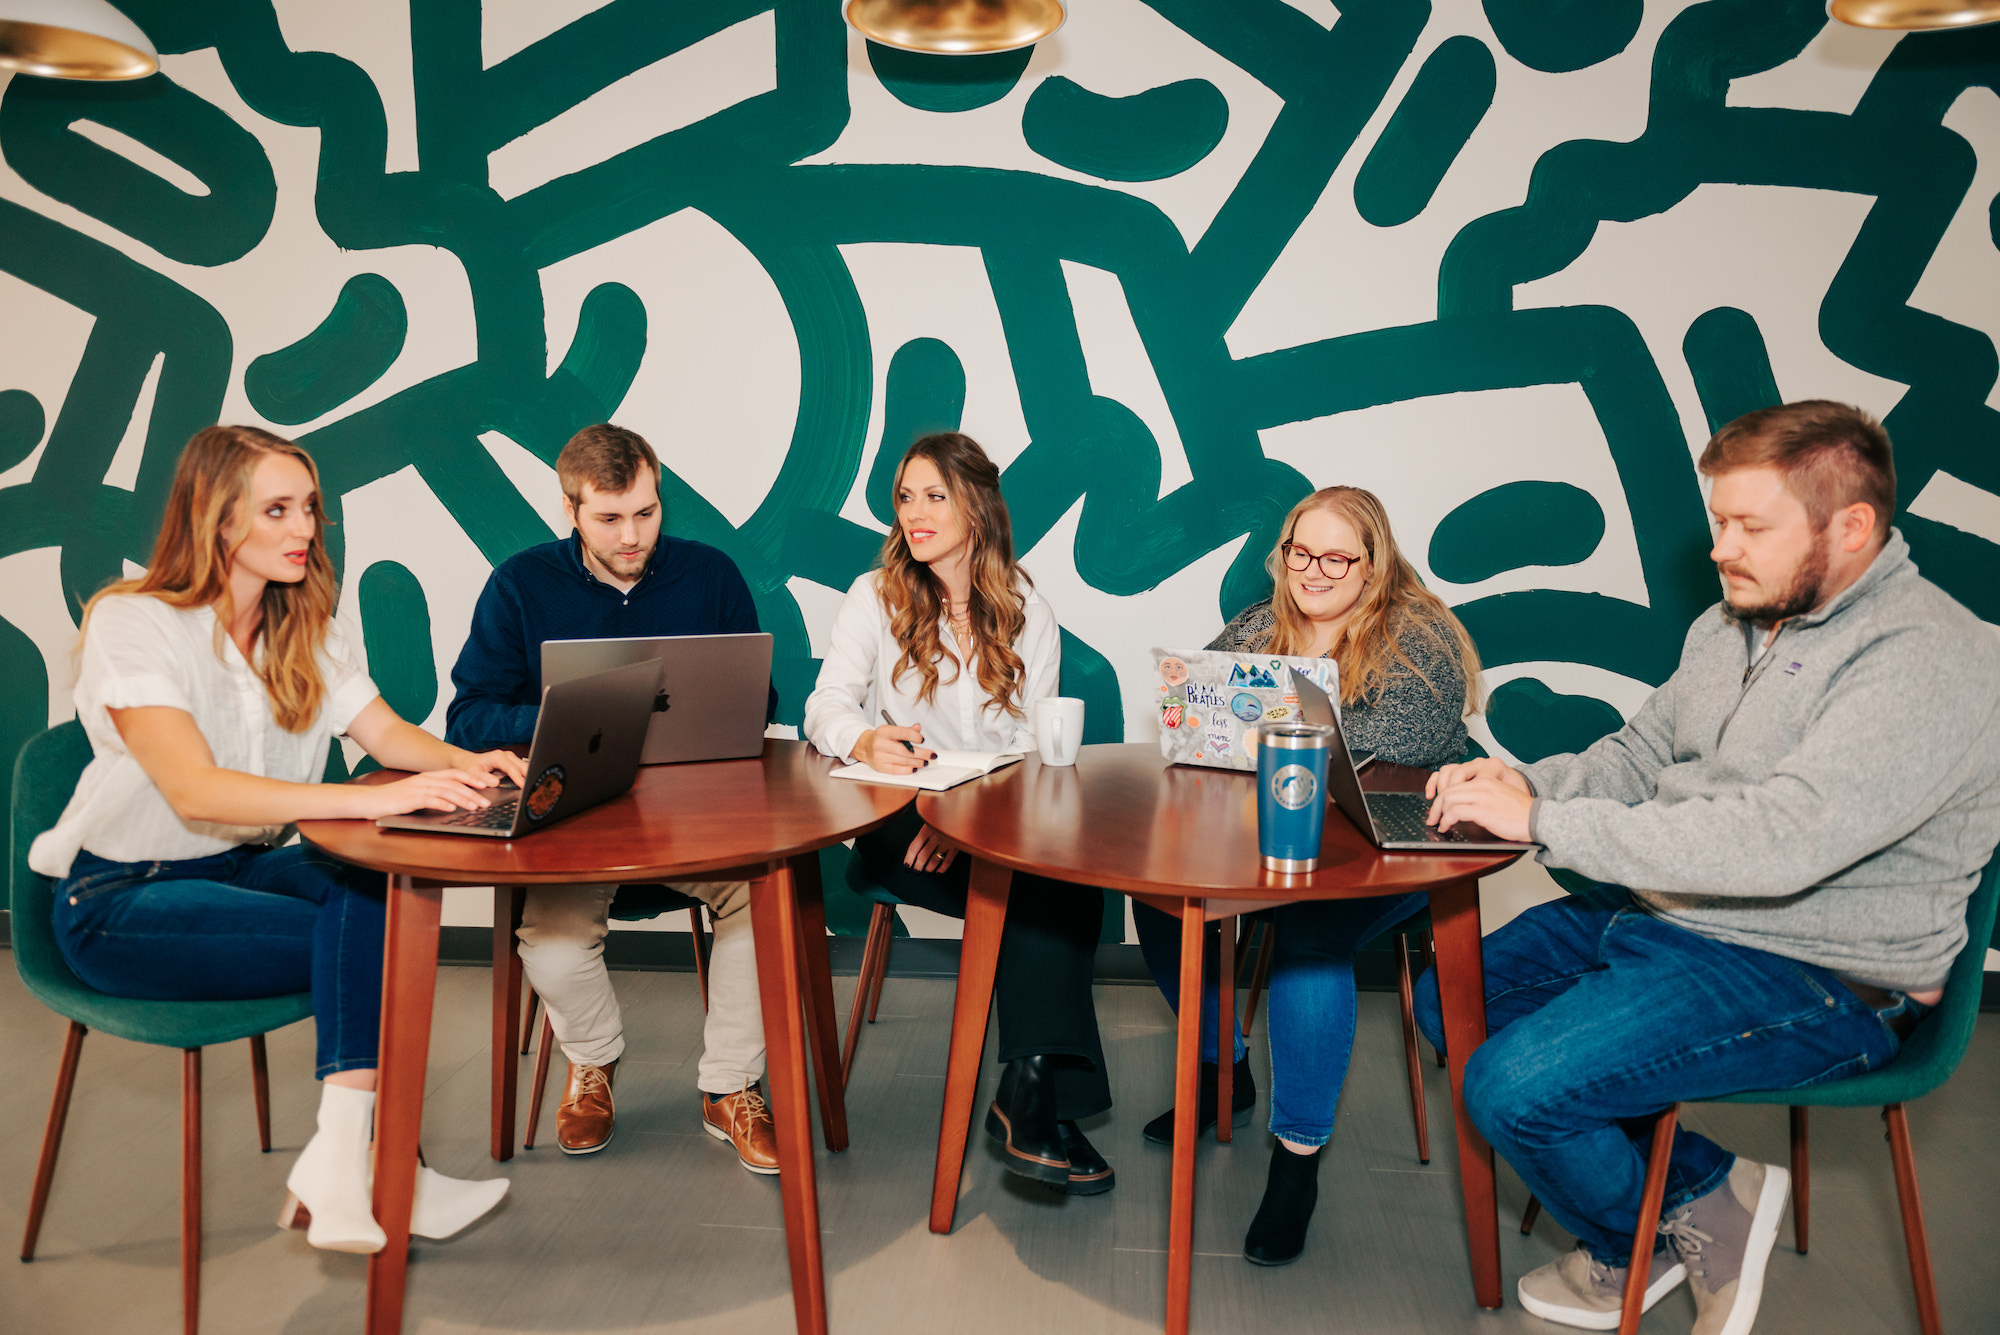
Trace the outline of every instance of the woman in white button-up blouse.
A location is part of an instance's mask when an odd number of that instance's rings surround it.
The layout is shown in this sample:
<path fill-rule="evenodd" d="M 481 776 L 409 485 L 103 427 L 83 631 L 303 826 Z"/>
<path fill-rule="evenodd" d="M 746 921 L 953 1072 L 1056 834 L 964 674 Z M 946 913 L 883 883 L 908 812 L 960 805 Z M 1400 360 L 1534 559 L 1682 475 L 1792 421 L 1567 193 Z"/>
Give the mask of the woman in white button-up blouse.
<path fill-rule="evenodd" d="M 148 571 L 102 590 L 85 610 L 75 706 L 95 752 L 60 820 L 31 846 L 30 865 L 58 881 L 52 915 L 62 955 L 83 981 L 111 995 L 174 1000 L 237 999 L 312 990 L 323 1091 L 316 1132 L 293 1167 L 282 1225 L 306 1225 L 312 1245 L 354 1252 L 378 1251 L 386 1241 L 371 1212 L 369 1159 L 381 988 L 386 879 L 288 839 L 295 820 L 490 806 L 481 790 L 523 774 L 511 753 L 470 754 L 402 721 L 382 699 L 332 623 L 338 591 L 322 537 L 317 469 L 299 446 L 252 427 L 212 427 L 196 434 L 181 454 Z M 498 1202 L 508 1183 L 453 1180 L 421 1168 L 411 1231 L 438 1238 L 456 1232 Z M 385 767 L 419 772 L 400 782 L 364 787 L 318 783 L 334 735 L 349 735 Z"/>
<path fill-rule="evenodd" d="M 827 657 L 805 709 L 805 735 L 823 753 L 906 774 L 930 762 L 933 747 L 987 751 L 1032 750 L 1031 706 L 1058 689 L 1061 635 L 1052 611 L 1014 560 L 1011 527 L 997 469 L 973 440 L 956 432 L 921 437 L 906 453 L 895 479 L 896 528 L 885 541 L 879 568 L 855 580 L 837 616 Z M 1097 890 L 1018 873 L 1013 880 L 996 980 L 1002 1081 L 985 1124 L 1004 1149 L 1007 1169 L 1072 1194 L 1098 1194 L 1113 1187 L 1112 1170 L 1077 1127 L 1077 1120 L 1107 1110 L 1111 1101 L 1091 992 L 1092 967 L 1102 921 L 1103 895 Z M 869 875 L 905 903 L 963 918 L 970 864 L 921 821 L 913 805 L 854 845 Z"/>

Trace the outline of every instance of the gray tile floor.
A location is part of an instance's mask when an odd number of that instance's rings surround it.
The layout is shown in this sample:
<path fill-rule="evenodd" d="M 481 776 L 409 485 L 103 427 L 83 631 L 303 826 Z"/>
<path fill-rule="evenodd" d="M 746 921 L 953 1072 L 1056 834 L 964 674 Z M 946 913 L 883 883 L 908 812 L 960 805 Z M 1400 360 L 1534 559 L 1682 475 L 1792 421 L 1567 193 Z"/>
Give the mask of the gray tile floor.
<path fill-rule="evenodd" d="M 1091 1132 L 1121 1176 L 1111 1195 L 1072 1201 L 1013 1184 L 977 1139 L 952 1237 L 932 1237 L 925 1224 L 952 993 L 948 982 L 890 979 L 879 1024 L 865 1032 L 850 1095 L 853 1148 L 818 1160 L 832 1328 L 848 1332 L 1046 1331 L 1117 1332 L 1158 1329 L 1163 1311 L 1168 1156 L 1142 1142 L 1138 1127 L 1165 1104 L 1171 1081 L 1170 1016 L 1150 988 L 1104 987 L 1098 995 L 1119 1109 Z M 536 1149 L 506 1166 L 514 1191 L 496 1214 L 450 1243 L 418 1243 L 411 1269 L 407 1330 L 457 1335 L 473 1332 L 789 1332 L 791 1317 L 776 1179 L 752 1177 L 695 1124 L 700 1005 L 691 974 L 619 974 L 632 1044 L 619 1078 L 619 1137 L 604 1154 L 578 1160 Z M 1550 1222 L 1526 1239 L 1514 1232 L 1526 1193 L 1503 1167 L 1499 1195 L 1508 1306 L 1490 1314 L 1472 1306 L 1442 1070 L 1426 1068 L 1436 1156 L 1427 1169 L 1415 1162 L 1393 995 L 1365 994 L 1351 1077 L 1306 1257 L 1286 1270 L 1258 1270 L 1240 1259 L 1241 1236 L 1261 1192 L 1269 1142 L 1256 1123 L 1229 1148 L 1205 1141 L 1200 1158 L 1193 1305 L 1196 1331 L 1555 1332 L 1513 1303 L 1512 1281 L 1569 1245 Z M 36 1262 L 0 1268 L 0 1331 L 162 1335 L 178 1329 L 178 1059 L 170 1052 L 93 1035 L 86 1043 L 65 1149 Z M 207 1053 L 204 1332 L 348 1332 L 360 1328 L 364 1264 L 272 1228 L 289 1162 L 312 1126 L 311 1027 L 303 1024 L 271 1036 L 275 1152 L 256 1153 L 244 1045 Z M 1837 1110 L 1814 1115 L 1813 1254 L 1800 1258 L 1781 1236 L 1758 1332 L 1913 1332 L 1917 1330 L 1887 1156 L 1875 1113 Z M 1952 1332 L 2000 1332 L 2000 1019 L 1987 1016 L 1955 1081 L 1911 1110 L 1946 1326 Z M 428 1089 L 426 1152 L 446 1172 L 486 1175 L 487 972 L 449 968 L 441 974 Z M 14 1131 L 0 1151 L 0 1237 L 18 1239 L 64 1026 L 23 992 L 11 969 L 0 970 L 0 1114 Z M 1691 1122 L 1744 1153 L 1782 1162 L 1786 1119 L 1778 1110 L 1706 1107 Z M 1688 1331 L 1692 1304 L 1682 1291 L 1648 1316 L 1646 1332 Z"/>

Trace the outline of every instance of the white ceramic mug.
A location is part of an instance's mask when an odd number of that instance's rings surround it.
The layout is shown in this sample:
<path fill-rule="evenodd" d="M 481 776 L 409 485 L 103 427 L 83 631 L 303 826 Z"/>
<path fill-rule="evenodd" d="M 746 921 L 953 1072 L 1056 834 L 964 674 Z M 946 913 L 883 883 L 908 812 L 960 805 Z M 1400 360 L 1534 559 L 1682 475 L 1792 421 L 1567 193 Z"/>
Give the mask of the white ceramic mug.
<path fill-rule="evenodd" d="M 1084 718 L 1084 700 L 1073 697 L 1051 697 L 1035 701 L 1033 708 L 1033 719 L 1037 745 L 1042 762 L 1047 766 L 1074 766 L 1080 744 Z"/>

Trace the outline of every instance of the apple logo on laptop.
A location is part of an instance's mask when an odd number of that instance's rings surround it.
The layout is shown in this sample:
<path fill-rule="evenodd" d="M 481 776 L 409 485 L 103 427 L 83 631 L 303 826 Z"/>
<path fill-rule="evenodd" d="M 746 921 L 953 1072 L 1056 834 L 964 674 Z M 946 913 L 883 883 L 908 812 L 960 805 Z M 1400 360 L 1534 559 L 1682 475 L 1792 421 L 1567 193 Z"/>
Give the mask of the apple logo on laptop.
<path fill-rule="evenodd" d="M 588 743 L 588 752 L 595 755 L 600 749 L 603 734 L 601 729 L 593 734 Z"/>
<path fill-rule="evenodd" d="M 666 713 L 670 708 L 670 694 L 664 690 L 660 690 L 657 694 L 653 704 L 652 713 Z"/>

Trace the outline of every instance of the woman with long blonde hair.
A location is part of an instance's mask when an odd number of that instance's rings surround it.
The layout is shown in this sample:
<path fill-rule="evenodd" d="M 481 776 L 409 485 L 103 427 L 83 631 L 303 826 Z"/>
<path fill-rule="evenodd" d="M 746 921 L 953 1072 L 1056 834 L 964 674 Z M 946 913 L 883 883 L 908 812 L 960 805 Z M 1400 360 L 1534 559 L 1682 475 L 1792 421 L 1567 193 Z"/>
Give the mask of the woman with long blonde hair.
<path fill-rule="evenodd" d="M 181 453 L 148 571 L 105 588 L 85 607 L 74 705 L 95 753 L 59 821 L 31 845 L 29 864 L 57 881 L 52 917 L 63 958 L 87 984 L 111 995 L 176 1000 L 227 1000 L 312 991 L 318 1034 L 317 1074 L 323 1083 L 317 1130 L 292 1169 L 282 1225 L 306 1226 L 312 1245 L 351 1252 L 379 1251 L 386 1239 L 372 1215 L 370 1145 L 378 1042 L 386 884 L 383 874 L 349 866 L 290 838 L 294 821 L 488 806 L 483 790 L 523 776 L 521 760 L 504 751 L 472 755 L 403 722 L 382 699 L 333 624 L 338 589 L 324 545 L 317 468 L 299 446 L 256 428 L 215 426 L 197 433 Z M 507 1190 L 507 1181 L 463 1182 L 420 1168 L 412 1232 L 447 1237 L 489 1210 Z M 398 782 L 363 787 L 320 783 L 334 736 L 346 734 L 386 767 L 418 772 Z"/>
<path fill-rule="evenodd" d="M 1478 656 L 1469 635 L 1442 600 L 1428 590 L 1398 549 L 1382 502 L 1367 490 L 1335 485 L 1310 494 L 1290 511 L 1266 563 L 1274 583 L 1272 596 L 1239 613 L 1207 647 L 1228 652 L 1334 658 L 1338 665 L 1342 730 L 1355 756 L 1371 753 L 1385 763 L 1431 768 L 1460 759 L 1468 740 L 1463 717 L 1478 708 Z M 1265 1196 L 1245 1238 L 1245 1258 L 1260 1265 L 1285 1264 L 1300 1255 L 1316 1198 L 1319 1151 L 1329 1139 L 1352 1045 L 1356 1003 L 1352 956 L 1361 945 L 1419 911 L 1426 897 L 1415 895 L 1286 904 L 1272 911 L 1276 933 L 1268 1004 L 1274 1146 Z M 1178 1005 L 1179 924 L 1165 914 L 1135 903 L 1135 922 L 1150 970 L 1170 1004 Z M 1204 961 L 1203 1084 L 1197 1132 L 1215 1125 L 1218 934 L 1211 932 Z M 1247 1123 L 1255 1092 L 1240 1031 L 1234 1040 L 1233 1120 Z M 1170 1109 L 1145 1127 L 1147 1140 L 1171 1145 L 1175 1114 Z"/>
<path fill-rule="evenodd" d="M 1053 613 L 1014 558 L 1010 522 L 997 470 L 976 442 L 956 432 L 920 437 L 904 456 L 894 480 L 896 527 L 885 540 L 878 568 L 856 579 L 840 609 L 816 688 L 805 704 L 804 733 L 821 753 L 893 773 L 914 773 L 936 756 L 931 747 L 989 752 L 1033 750 L 1032 704 L 1058 692 L 1061 635 Z M 1104 903 L 1099 891 L 1017 873 L 1012 884 L 995 987 L 1004 1073 L 986 1121 L 1009 1171 L 1079 1196 L 1111 1190 L 1113 1172 L 1075 1124 L 1112 1104 L 1090 986 Z M 913 805 L 854 845 L 869 876 L 905 903 L 963 918 L 969 863 L 922 821 Z"/>

